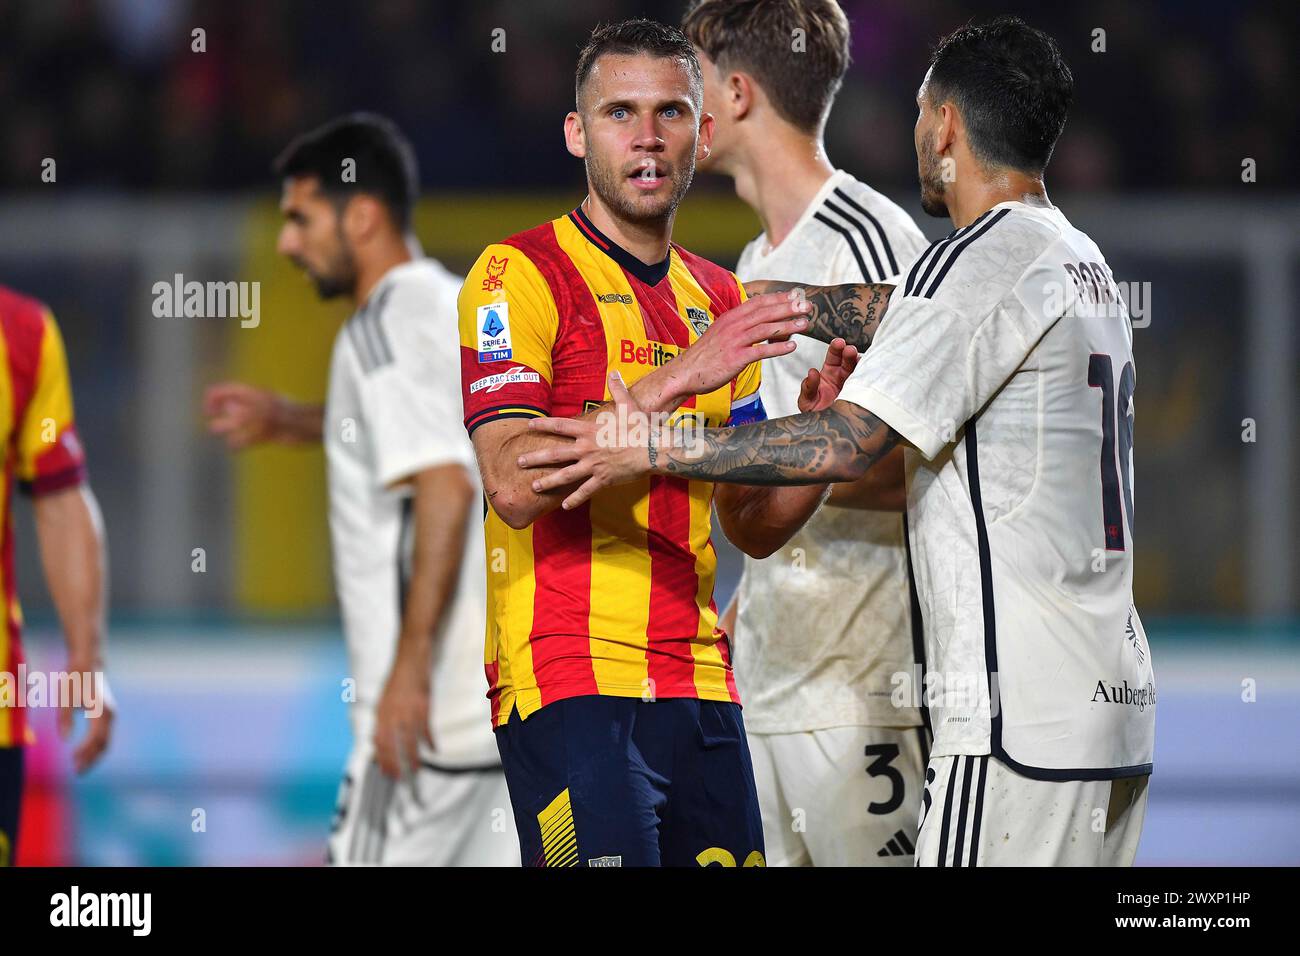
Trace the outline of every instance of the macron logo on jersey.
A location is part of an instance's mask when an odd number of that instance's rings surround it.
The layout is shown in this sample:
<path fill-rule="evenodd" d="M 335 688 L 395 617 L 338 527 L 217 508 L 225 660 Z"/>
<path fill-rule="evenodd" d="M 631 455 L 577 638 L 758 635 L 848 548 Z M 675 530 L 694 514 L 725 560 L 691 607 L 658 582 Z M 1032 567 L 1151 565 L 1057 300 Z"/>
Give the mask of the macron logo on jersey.
<path fill-rule="evenodd" d="M 509 326 L 508 303 L 502 302 L 481 306 L 477 310 L 478 350 L 480 364 L 511 359 L 513 355 Z"/>
<path fill-rule="evenodd" d="M 534 383 L 540 383 L 540 375 L 536 372 L 524 370 L 524 366 L 514 366 L 506 372 L 487 376 L 472 383 L 468 390 L 472 394 L 485 390 L 490 393 L 498 391 L 507 384 Z"/>

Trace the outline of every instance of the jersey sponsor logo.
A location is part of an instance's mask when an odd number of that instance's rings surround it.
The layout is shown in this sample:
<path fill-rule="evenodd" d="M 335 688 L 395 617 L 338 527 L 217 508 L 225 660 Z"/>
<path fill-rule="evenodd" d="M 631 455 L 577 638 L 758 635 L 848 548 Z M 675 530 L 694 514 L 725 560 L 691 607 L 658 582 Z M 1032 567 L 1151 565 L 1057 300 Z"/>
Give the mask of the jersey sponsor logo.
<path fill-rule="evenodd" d="M 620 345 L 620 360 L 626 364 L 649 365 L 656 368 L 665 364 L 679 353 L 680 349 L 675 346 L 657 342 L 650 342 L 645 345 L 638 345 L 634 340 L 622 339 Z"/>
<path fill-rule="evenodd" d="M 621 855 L 615 855 L 611 856 L 603 856 L 589 859 L 587 862 L 588 867 L 622 867 L 622 859 Z"/>
<path fill-rule="evenodd" d="M 628 294 L 614 293 L 605 293 L 597 295 L 597 301 L 603 304 L 615 304 L 632 305 L 634 301 L 632 296 Z"/>
<path fill-rule="evenodd" d="M 507 384 L 540 383 L 540 376 L 537 372 L 525 370 L 523 366 L 514 366 L 506 372 L 490 375 L 473 382 L 468 389 L 471 394 L 485 390 L 490 393 L 498 391 Z"/>
<path fill-rule="evenodd" d="M 703 335 L 707 330 L 710 323 L 710 319 L 708 314 L 705 310 L 694 307 L 686 307 L 686 316 L 691 325 L 699 335 Z"/>
<path fill-rule="evenodd" d="M 1136 707 L 1140 713 L 1150 706 L 1154 706 L 1156 702 L 1156 694 L 1154 684 L 1150 682 L 1140 687 L 1131 687 L 1124 679 L 1121 686 L 1110 685 L 1109 692 L 1104 680 L 1098 680 L 1091 700 Z"/>
<path fill-rule="evenodd" d="M 502 302 L 481 306 L 477 308 L 478 352 L 480 364 L 510 359 L 513 355 L 509 324 L 508 303 Z"/>
<path fill-rule="evenodd" d="M 498 259 L 491 255 L 485 269 L 487 274 L 482 283 L 482 292 L 492 292 L 501 289 L 503 285 L 502 276 L 508 264 L 508 256 Z"/>

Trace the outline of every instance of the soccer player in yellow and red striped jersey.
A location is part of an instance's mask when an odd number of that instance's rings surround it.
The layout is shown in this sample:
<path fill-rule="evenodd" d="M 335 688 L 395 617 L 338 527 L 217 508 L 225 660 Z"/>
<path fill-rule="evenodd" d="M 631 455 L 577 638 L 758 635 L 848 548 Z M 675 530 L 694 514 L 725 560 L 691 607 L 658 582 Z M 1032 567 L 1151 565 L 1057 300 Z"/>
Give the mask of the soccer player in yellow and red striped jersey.
<path fill-rule="evenodd" d="M 85 770 L 101 756 L 108 743 L 112 715 L 102 683 L 103 573 L 102 534 L 97 506 L 86 484 L 85 460 L 74 422 L 71 392 L 61 334 L 50 311 L 41 303 L 0 286 L 0 434 L 4 448 L 4 485 L 0 492 L 0 593 L 3 597 L 5 618 L 0 627 L 0 867 L 15 861 L 23 775 L 23 747 L 32 739 L 26 715 L 20 636 L 22 621 L 14 573 L 14 544 L 10 503 L 14 483 L 33 497 L 36 529 L 47 583 L 69 646 L 65 686 L 80 693 L 80 701 L 60 701 L 59 730 L 65 737 L 72 728 L 72 702 L 94 716 L 73 756 L 77 770 Z"/>
<path fill-rule="evenodd" d="M 469 273 L 459 301 L 465 421 L 474 443 L 490 507 L 485 517 L 488 590 L 487 674 L 493 715 L 526 865 L 755 865 L 763 862 L 762 832 L 728 644 L 712 597 L 716 558 L 710 538 L 712 505 L 730 539 L 749 553 L 771 553 L 814 511 L 822 488 L 729 488 L 715 497 L 713 484 L 658 477 L 599 496 L 579 511 L 556 510 L 563 494 L 536 494 L 517 457 L 556 440 L 529 432 L 528 419 L 549 415 L 588 416 L 608 400 L 607 377 L 617 371 L 649 409 L 703 427 L 762 421 L 758 361 L 794 350 L 784 338 L 806 326 L 800 302 L 774 295 L 748 301 L 735 275 L 671 243 L 671 224 L 698 157 L 707 153 L 712 120 L 700 110 L 700 70 L 689 42 L 677 29 L 640 19 L 597 29 L 578 60 L 576 110 L 565 119 L 568 150 L 586 161 L 589 195 L 579 209 L 487 248 Z M 845 377 L 856 354 L 841 343 L 803 386 L 810 403 Z"/>

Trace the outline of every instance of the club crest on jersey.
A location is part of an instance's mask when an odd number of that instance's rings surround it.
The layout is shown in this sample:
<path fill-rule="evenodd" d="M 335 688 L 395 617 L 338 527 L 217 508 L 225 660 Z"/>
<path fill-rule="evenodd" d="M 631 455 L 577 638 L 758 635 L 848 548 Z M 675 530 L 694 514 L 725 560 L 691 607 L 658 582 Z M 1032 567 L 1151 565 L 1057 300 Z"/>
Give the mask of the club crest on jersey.
<path fill-rule="evenodd" d="M 482 290 L 487 293 L 501 289 L 503 284 L 502 277 L 508 263 L 508 257 L 504 257 L 498 260 L 495 256 L 491 256 L 485 270 L 487 274 L 482 283 Z"/>
<path fill-rule="evenodd" d="M 477 308 L 478 354 L 480 363 L 485 363 L 511 359 L 513 355 L 509 326 L 508 303 L 502 302 L 481 306 Z"/>
<path fill-rule="evenodd" d="M 707 330 L 710 323 L 710 319 L 708 314 L 705 310 L 694 307 L 686 307 L 686 316 L 691 325 L 699 335 L 703 335 Z"/>

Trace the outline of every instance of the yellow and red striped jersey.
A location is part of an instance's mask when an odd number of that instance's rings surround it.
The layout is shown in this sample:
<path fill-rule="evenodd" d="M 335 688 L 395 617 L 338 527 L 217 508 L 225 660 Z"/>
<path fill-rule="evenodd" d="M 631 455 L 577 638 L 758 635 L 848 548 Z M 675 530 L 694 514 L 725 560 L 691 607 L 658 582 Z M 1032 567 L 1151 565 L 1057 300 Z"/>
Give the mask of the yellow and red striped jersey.
<path fill-rule="evenodd" d="M 689 697 L 739 702 L 731 668 L 727 635 L 720 628 L 713 596 L 716 556 L 711 541 L 712 483 L 654 476 L 600 493 L 580 509 L 551 511 L 520 531 L 511 529 L 492 509 L 485 516 L 488 610 L 485 660 L 494 725 L 504 724 L 515 707 L 523 718 L 556 699 L 595 694 L 655 698 Z M 487 247 L 468 275 L 459 298 L 463 398 L 467 430 L 509 417 L 578 416 L 609 400 L 607 374 L 616 368 L 629 385 L 689 346 L 715 318 L 745 301 L 744 289 L 732 273 L 673 244 L 664 262 L 647 266 L 600 232 L 580 210 Z M 757 362 L 724 387 L 689 400 L 676 416 L 694 415 L 705 428 L 761 419 Z"/>
<path fill-rule="evenodd" d="M 0 493 L 0 590 L 5 606 L 5 620 L 0 630 L 0 672 L 16 680 L 18 668 L 23 659 L 20 638 L 22 618 L 15 581 L 11 494 L 14 483 L 32 495 L 46 494 L 80 484 L 85 478 L 84 454 L 75 429 L 70 385 L 62 339 L 52 313 L 41 303 L 0 286 L 0 433 L 4 446 L 4 483 Z M 0 747 L 18 746 L 29 740 L 23 709 L 0 697 Z"/>

